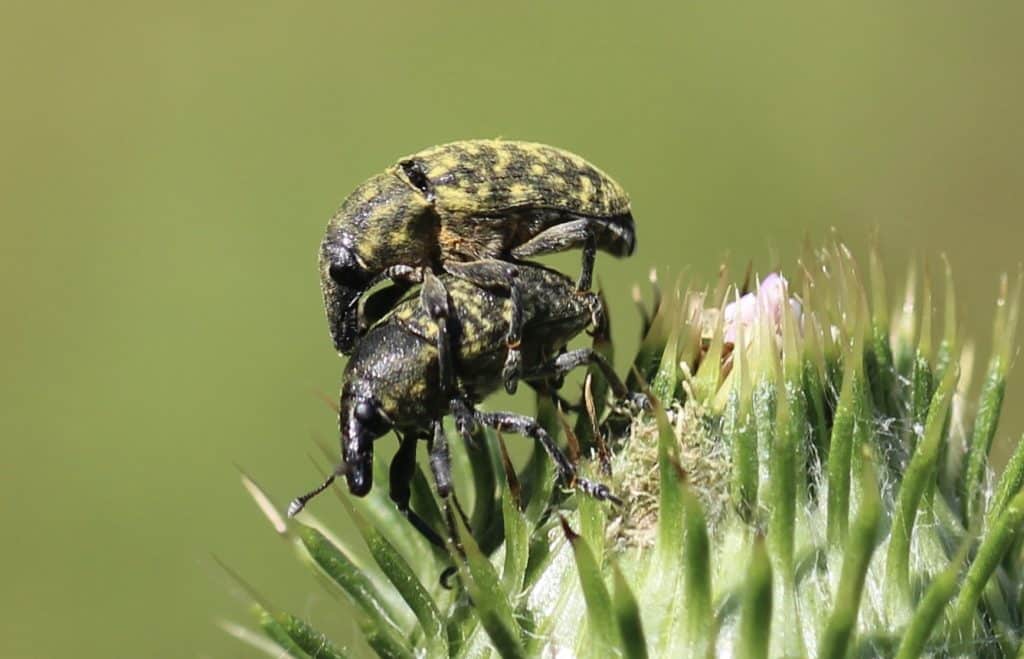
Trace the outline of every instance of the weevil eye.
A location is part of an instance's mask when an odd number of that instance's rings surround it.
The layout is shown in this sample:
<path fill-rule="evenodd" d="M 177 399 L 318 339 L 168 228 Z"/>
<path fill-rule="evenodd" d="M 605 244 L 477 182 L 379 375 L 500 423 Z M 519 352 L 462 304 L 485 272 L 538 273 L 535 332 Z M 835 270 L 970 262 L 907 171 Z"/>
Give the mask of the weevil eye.
<path fill-rule="evenodd" d="M 376 401 L 372 400 L 361 400 L 356 403 L 352 411 L 354 417 L 364 429 L 374 436 L 379 436 L 385 433 L 390 429 L 391 425 L 387 417 L 382 411 Z"/>
<path fill-rule="evenodd" d="M 357 419 L 364 422 L 370 422 L 376 417 L 374 407 L 368 401 L 360 401 L 356 406 L 354 412 Z"/>
<path fill-rule="evenodd" d="M 423 167 L 420 163 L 413 160 L 400 161 L 399 165 L 410 183 L 420 191 L 431 204 L 435 199 L 435 192 L 432 184 L 423 169 Z"/>
<path fill-rule="evenodd" d="M 323 247 L 325 257 L 328 262 L 328 274 L 331 279 L 342 287 L 360 289 L 371 279 L 369 274 L 346 243 L 346 236 L 340 236 L 326 242 Z"/>
<path fill-rule="evenodd" d="M 332 264 L 329 268 L 329 276 L 333 281 L 342 286 L 349 288 L 357 288 L 362 286 L 367 280 L 366 274 L 356 266 L 345 264 Z"/>

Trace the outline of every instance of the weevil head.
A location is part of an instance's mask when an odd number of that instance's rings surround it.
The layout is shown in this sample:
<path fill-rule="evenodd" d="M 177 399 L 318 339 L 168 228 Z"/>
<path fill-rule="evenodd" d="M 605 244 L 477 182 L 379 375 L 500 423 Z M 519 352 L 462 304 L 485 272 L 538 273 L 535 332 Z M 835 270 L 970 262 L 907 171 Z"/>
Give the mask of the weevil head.
<path fill-rule="evenodd" d="M 346 465 L 346 477 L 349 489 L 353 495 L 361 497 L 369 493 L 372 487 L 373 471 L 373 441 L 390 430 L 391 424 L 372 397 L 355 393 L 347 389 L 342 392 L 339 416 L 342 454 Z"/>
<path fill-rule="evenodd" d="M 331 337 L 337 351 L 348 355 L 353 348 L 360 331 L 359 322 L 359 301 L 374 275 L 359 258 L 353 247 L 351 238 L 347 235 L 339 232 L 334 234 L 328 233 L 321 246 L 321 286 Z"/>
<path fill-rule="evenodd" d="M 415 267 L 429 264 L 437 259 L 437 216 L 424 193 L 393 173 L 386 172 L 370 178 L 353 191 L 330 220 L 320 247 L 320 264 L 321 286 L 331 335 L 336 349 L 349 355 L 361 331 L 359 303 L 361 297 L 377 278 L 390 267 L 400 265 Z"/>

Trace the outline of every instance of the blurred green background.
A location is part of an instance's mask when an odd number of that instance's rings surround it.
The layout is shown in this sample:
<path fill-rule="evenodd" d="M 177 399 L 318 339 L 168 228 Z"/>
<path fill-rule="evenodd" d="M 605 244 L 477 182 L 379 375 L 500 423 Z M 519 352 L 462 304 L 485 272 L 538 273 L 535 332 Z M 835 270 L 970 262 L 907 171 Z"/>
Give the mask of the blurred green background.
<path fill-rule="evenodd" d="M 2 400 L 0 657 L 243 657 L 250 653 L 215 626 L 220 619 L 247 620 L 244 601 L 211 557 L 223 558 L 276 604 L 350 635 L 356 629 L 268 528 L 239 486 L 236 463 L 285 501 L 318 479 L 306 456 L 318 453 L 313 438 L 334 442 L 334 416 L 320 396 L 334 397 L 342 364 L 330 348 L 320 305 L 315 258 L 322 228 L 337 204 L 361 180 L 410 151 L 457 138 L 500 136 L 544 141 L 576 151 L 616 176 L 632 194 L 639 230 L 639 252 L 630 260 L 597 259 L 625 356 L 636 340 L 630 289 L 654 265 L 709 278 L 727 253 L 740 268 L 752 257 L 760 270 L 795 259 L 805 233 L 820 242 L 834 225 L 857 248 L 879 226 L 894 293 L 909 260 L 947 253 L 955 268 L 966 331 L 978 338 L 984 362 L 998 274 L 1017 267 L 1024 230 L 1024 98 L 1020 3 L 613 3 L 477 3 L 205 2 L 6 2 L 0 35 L 0 209 Z M 1000 439 L 1019 437 L 1024 423 L 1018 373 L 1013 373 Z M 575 272 L 578 254 L 552 260 Z M 317 513 L 340 521 L 326 498 Z"/>

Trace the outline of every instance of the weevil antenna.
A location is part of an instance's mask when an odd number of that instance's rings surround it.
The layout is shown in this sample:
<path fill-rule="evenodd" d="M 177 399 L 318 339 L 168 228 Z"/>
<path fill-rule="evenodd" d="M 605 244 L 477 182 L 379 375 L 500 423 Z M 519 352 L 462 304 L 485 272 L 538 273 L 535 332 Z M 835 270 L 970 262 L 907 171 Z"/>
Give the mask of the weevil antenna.
<path fill-rule="evenodd" d="M 313 490 L 292 500 L 289 505 L 287 511 L 287 515 L 289 518 L 293 517 L 303 510 L 306 504 L 315 497 L 331 486 L 335 479 L 347 471 L 346 465 L 343 463 L 338 465 L 322 484 Z"/>

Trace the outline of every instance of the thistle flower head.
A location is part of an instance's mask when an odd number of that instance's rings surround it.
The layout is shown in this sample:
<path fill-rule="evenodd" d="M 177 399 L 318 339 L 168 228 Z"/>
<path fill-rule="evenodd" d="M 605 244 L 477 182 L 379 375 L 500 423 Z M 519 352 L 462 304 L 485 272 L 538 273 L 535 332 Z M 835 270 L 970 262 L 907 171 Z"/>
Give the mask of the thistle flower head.
<path fill-rule="evenodd" d="M 652 305 L 642 306 L 643 333 L 628 385 L 651 392 L 653 408 L 624 418 L 607 399 L 608 386 L 597 369 L 586 377 L 580 412 L 574 420 L 539 397 L 537 416 L 550 433 L 567 443 L 585 475 L 608 482 L 626 502 L 618 509 L 556 488 L 550 463 L 538 448 L 523 470 L 514 470 L 501 437 L 492 433 L 476 448 L 451 437 L 457 497 L 465 504 L 465 518 L 436 499 L 421 472 L 414 481 L 414 505 L 430 523 L 452 526 L 451 555 L 432 551 L 377 489 L 362 501 L 336 491 L 360 537 L 335 538 L 311 517 L 285 521 L 267 505 L 267 495 L 246 481 L 273 524 L 351 605 L 368 648 L 383 656 L 576 656 L 918 656 L 923 653 L 1007 656 L 1022 651 L 1024 564 L 1019 537 L 1024 521 L 1024 444 L 1019 444 L 999 479 L 987 459 L 997 429 L 1018 315 L 1021 280 L 1002 282 L 994 322 L 996 339 L 977 400 L 967 398 L 974 353 L 956 333 L 956 304 L 947 263 L 943 323 L 933 322 L 931 279 L 912 271 L 903 303 L 890 322 L 885 280 L 877 253 L 870 254 L 867 283 L 847 248 L 836 244 L 806 255 L 794 284 L 779 273 L 767 274 L 751 292 L 731 288 L 724 277 L 712 294 L 654 286 Z M 314 628 L 260 600 L 257 622 L 280 651 L 293 656 L 348 656 L 348 651 Z M 436 577 L 451 564 L 457 569 L 452 591 L 440 587 Z M 365 543 L 373 563 L 360 563 L 357 542 Z M 235 625 L 231 628 L 241 639 L 263 647 Z M 610 355 L 610 339 L 599 348 Z"/>

